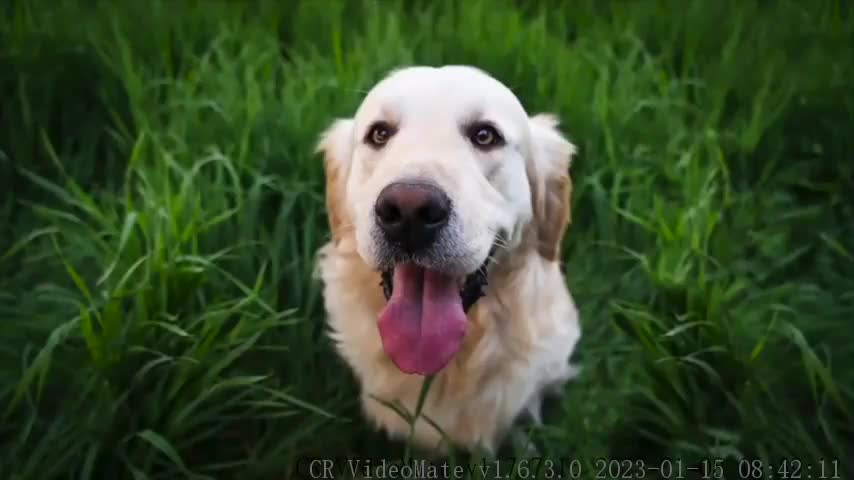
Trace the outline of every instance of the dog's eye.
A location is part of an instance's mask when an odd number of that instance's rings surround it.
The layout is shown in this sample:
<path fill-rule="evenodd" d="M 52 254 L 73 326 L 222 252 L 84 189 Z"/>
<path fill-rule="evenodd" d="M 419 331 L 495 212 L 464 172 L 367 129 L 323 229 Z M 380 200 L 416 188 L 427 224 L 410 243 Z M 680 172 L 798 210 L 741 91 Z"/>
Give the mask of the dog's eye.
<path fill-rule="evenodd" d="M 503 144 L 503 139 L 496 129 L 492 126 L 487 124 L 477 124 L 472 127 L 469 132 L 470 139 L 476 147 L 485 149 L 497 146 Z"/>
<path fill-rule="evenodd" d="M 380 147 L 387 143 L 390 138 L 394 135 L 395 131 L 393 127 L 384 122 L 377 122 L 369 129 L 365 138 L 365 142 L 375 147 Z"/>

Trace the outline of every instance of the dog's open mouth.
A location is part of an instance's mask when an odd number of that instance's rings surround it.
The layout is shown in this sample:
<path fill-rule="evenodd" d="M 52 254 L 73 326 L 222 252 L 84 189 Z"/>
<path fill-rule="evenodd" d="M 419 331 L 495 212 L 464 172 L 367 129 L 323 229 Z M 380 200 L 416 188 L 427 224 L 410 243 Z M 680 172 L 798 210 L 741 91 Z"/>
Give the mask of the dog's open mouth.
<path fill-rule="evenodd" d="M 411 263 L 401 263 L 382 273 L 382 286 L 387 302 L 379 320 L 379 329 L 384 349 L 399 369 L 405 373 L 429 375 L 440 371 L 461 347 L 466 328 L 466 313 L 484 293 L 484 288 L 487 284 L 487 269 L 495 251 L 495 246 L 479 269 L 465 278 L 460 287 L 460 279 Z"/>

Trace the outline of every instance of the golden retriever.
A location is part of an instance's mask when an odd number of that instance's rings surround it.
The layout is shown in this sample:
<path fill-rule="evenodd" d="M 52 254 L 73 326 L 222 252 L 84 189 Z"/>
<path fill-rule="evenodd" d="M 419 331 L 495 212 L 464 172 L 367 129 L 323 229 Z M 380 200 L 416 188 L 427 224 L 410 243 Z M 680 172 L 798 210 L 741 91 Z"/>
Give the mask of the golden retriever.
<path fill-rule="evenodd" d="M 412 438 L 415 446 L 441 452 L 451 445 L 471 451 L 495 452 L 518 418 L 525 413 L 539 423 L 543 395 L 558 391 L 577 371 L 568 361 L 580 336 L 577 310 L 560 268 L 562 239 L 569 222 L 571 183 L 568 170 L 576 147 L 557 130 L 557 120 L 549 114 L 529 116 L 513 92 L 490 75 L 475 67 L 452 65 L 439 68 L 420 66 L 395 69 L 369 91 L 352 118 L 335 120 L 322 135 L 317 150 L 323 153 L 326 177 L 326 204 L 332 239 L 319 250 L 318 264 L 331 338 L 359 381 L 364 415 L 393 438 Z M 414 429 L 388 403 L 395 403 L 414 413 L 426 374 L 435 376 Z"/>

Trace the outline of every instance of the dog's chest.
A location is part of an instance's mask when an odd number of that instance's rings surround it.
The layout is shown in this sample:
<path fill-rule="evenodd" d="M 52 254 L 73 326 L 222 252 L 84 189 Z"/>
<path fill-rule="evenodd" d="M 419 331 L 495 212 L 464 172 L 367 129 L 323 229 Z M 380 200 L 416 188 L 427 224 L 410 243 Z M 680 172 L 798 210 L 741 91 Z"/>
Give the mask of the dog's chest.
<path fill-rule="evenodd" d="M 464 347 L 448 366 L 435 376 L 422 413 L 440 427 L 448 437 L 459 443 L 490 446 L 502 431 L 506 430 L 542 386 L 541 378 L 546 364 L 530 353 L 534 350 L 525 340 L 529 335 L 514 336 L 499 325 L 512 323 L 511 319 L 495 314 L 503 310 L 485 298 L 473 308 Z M 409 435 L 410 426 L 388 403 L 402 407 L 411 414 L 415 411 L 424 380 L 423 376 L 403 374 L 389 359 L 383 348 L 376 329 L 376 312 L 353 305 L 330 315 L 330 323 L 334 329 L 333 337 L 340 353 L 355 372 L 360 385 L 364 411 L 369 419 L 394 437 Z M 442 438 L 431 424 L 419 422 L 414 439 L 418 444 L 428 446 Z"/>
<path fill-rule="evenodd" d="M 434 379 L 423 412 L 454 441 L 469 445 L 493 445 L 496 440 L 529 405 L 540 397 L 543 389 L 566 375 L 568 358 L 578 337 L 576 312 L 567 291 L 558 283 L 552 289 L 522 290 L 504 287 L 501 292 L 514 292 L 505 297 L 489 295 L 480 299 L 470 311 L 463 348 Z M 409 435 L 410 425 L 386 403 L 395 403 L 413 413 L 420 394 L 424 377 L 404 374 L 393 364 L 384 350 L 378 330 L 377 319 L 385 303 L 378 275 L 350 256 L 330 255 L 322 258 L 320 266 L 330 333 L 338 352 L 352 369 L 360 385 L 363 407 L 368 419 L 395 437 Z M 429 423 L 418 424 L 415 434 L 417 443 L 427 446 L 442 438 Z M 535 286 L 542 283 L 523 278 L 520 284 Z M 563 281 L 558 272 L 546 283 Z"/>

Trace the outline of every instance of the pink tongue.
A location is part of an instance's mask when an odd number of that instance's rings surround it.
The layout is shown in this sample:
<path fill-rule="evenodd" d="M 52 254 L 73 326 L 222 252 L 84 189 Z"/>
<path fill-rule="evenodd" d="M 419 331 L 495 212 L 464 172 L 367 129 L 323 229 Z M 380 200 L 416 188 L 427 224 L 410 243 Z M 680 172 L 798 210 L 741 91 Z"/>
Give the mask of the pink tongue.
<path fill-rule="evenodd" d="M 393 293 L 380 317 L 378 325 L 384 349 L 399 369 L 405 373 L 428 375 L 435 373 L 443 368 L 460 348 L 465 332 L 466 320 L 457 284 L 451 277 L 411 264 L 395 266 L 393 277 Z"/>

